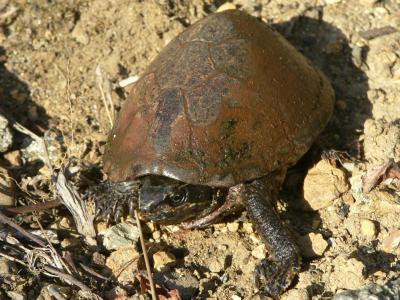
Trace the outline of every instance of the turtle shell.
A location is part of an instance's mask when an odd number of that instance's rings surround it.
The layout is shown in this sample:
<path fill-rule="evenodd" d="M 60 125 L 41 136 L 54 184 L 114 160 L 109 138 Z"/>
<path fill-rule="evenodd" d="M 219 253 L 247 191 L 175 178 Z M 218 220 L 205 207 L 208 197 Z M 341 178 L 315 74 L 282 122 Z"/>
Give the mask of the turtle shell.
<path fill-rule="evenodd" d="M 160 53 L 134 85 L 110 134 L 104 157 L 104 168 L 112 181 L 125 181 L 149 174 L 167 176 L 187 183 L 226 187 L 261 177 L 279 168 L 294 164 L 308 149 L 326 124 L 332 112 L 334 99 L 332 87 L 324 75 L 278 33 L 256 18 L 236 9 L 210 15 L 191 26 L 170 42 Z"/>

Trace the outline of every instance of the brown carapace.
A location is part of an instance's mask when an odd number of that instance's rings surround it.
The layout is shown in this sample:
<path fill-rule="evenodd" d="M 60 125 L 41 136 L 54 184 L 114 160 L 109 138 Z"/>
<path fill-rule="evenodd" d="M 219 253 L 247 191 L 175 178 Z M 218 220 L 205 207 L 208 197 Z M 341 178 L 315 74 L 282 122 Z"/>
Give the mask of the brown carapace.
<path fill-rule="evenodd" d="M 231 10 L 211 15 L 196 23 L 178 36 L 159 54 L 132 88 L 129 98 L 124 104 L 110 137 L 104 157 L 104 166 L 112 181 L 124 181 L 148 174 L 163 175 L 189 183 L 219 186 L 230 186 L 260 177 L 280 167 L 292 165 L 307 151 L 317 135 L 321 132 L 331 114 L 333 105 L 333 91 L 325 76 L 279 34 L 257 19 L 239 11 Z"/>

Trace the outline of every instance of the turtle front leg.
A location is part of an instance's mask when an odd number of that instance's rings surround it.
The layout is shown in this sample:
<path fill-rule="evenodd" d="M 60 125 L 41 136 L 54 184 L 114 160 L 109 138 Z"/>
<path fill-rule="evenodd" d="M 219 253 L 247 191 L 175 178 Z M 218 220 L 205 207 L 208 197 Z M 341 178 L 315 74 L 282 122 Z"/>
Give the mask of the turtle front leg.
<path fill-rule="evenodd" d="M 262 238 L 265 244 L 269 254 L 268 258 L 263 260 L 255 269 L 255 284 L 261 293 L 277 299 L 290 284 L 299 271 L 301 262 L 298 248 L 287 230 L 282 223 L 275 209 L 275 201 L 278 193 L 274 189 L 274 177 L 267 176 L 247 184 L 240 185 L 242 196 L 251 219 L 257 231 Z"/>

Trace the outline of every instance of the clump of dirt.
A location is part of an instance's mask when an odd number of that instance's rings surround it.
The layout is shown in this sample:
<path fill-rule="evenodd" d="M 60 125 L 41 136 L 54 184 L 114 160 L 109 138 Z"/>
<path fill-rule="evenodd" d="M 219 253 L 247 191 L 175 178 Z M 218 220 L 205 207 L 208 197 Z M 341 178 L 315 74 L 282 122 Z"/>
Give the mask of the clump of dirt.
<path fill-rule="evenodd" d="M 328 76 L 334 87 L 337 99 L 333 118 L 309 154 L 289 171 L 279 205 L 282 218 L 298 241 L 304 256 L 301 273 L 282 299 L 302 299 L 330 297 L 343 290 L 360 288 L 371 283 L 381 284 L 390 278 L 399 275 L 398 259 L 400 182 L 387 180 L 369 193 L 363 192 L 363 179 L 369 170 L 392 159 L 400 162 L 400 106 L 398 101 L 400 68 L 400 32 L 398 28 L 400 9 L 395 0 L 354 2 L 345 0 L 303 1 L 279 0 L 234 0 L 228 4 L 260 18 L 280 32 Z M 113 86 L 111 97 L 117 111 L 130 91 L 117 85 L 120 80 L 140 74 L 169 41 L 188 26 L 215 10 L 226 1 L 197 0 L 193 1 L 134 1 L 124 0 L 20 1 L 0 1 L 0 113 L 10 120 L 17 121 L 50 144 L 52 164 L 55 170 L 70 162 L 82 170 L 72 179 L 82 193 L 90 186 L 104 179 L 101 171 L 102 155 L 110 125 L 96 80 L 95 69 L 99 65 Z M 173 298 L 173 291 L 177 289 L 184 298 L 215 299 L 257 299 L 253 281 L 253 268 L 263 257 L 263 245 L 246 216 L 242 214 L 203 230 L 186 231 L 174 226 L 158 226 L 148 222 L 145 231 L 151 262 L 157 265 L 155 280 Z M 138 293 L 145 277 L 134 273 L 144 269 L 141 257 L 131 264 L 121 281 L 110 263 L 110 257 L 129 263 L 129 255 L 139 257 L 138 249 L 110 250 L 83 246 L 67 210 L 61 208 L 17 217 L 22 227 L 32 230 L 42 229 L 55 234 L 54 246 L 77 264 L 91 267 L 70 271 L 95 293 L 107 299 L 125 299 Z M 51 171 L 45 166 L 45 159 L 36 153 L 35 138 L 19 132 L 9 126 L 14 138 L 2 155 L 1 165 L 7 169 L 19 187 L 18 204 L 30 204 L 56 199 L 51 182 Z M 5 259 L 0 250 L 0 298 L 23 296 L 29 299 L 49 299 L 49 291 L 56 289 L 66 297 L 78 297 L 78 288 L 29 267 Z M 12 246 L 0 236 L 0 247 L 12 253 L 17 246 Z M 99 233 L 107 230 L 104 223 L 97 223 Z M 128 258 L 116 255 L 113 251 L 128 253 Z M 321 148 L 326 160 L 321 162 Z M 0 226 L 0 233 L 9 228 Z"/>

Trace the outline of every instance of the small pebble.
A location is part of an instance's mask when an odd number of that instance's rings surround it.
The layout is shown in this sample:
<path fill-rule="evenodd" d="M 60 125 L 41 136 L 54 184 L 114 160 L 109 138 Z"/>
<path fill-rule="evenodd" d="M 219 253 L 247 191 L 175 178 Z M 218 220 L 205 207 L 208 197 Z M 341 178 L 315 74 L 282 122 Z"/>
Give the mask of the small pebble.
<path fill-rule="evenodd" d="M 9 127 L 9 123 L 7 119 L 0 114 L 0 153 L 7 151 L 10 147 L 13 141 L 13 137 L 11 131 Z"/>
<path fill-rule="evenodd" d="M 223 252 L 228 250 L 228 246 L 225 244 L 221 244 L 217 246 L 218 250 L 223 251 Z"/>
<path fill-rule="evenodd" d="M 365 279 L 363 274 L 365 273 L 365 265 L 360 261 L 355 258 L 351 258 L 343 254 L 335 258 L 333 262 L 334 267 L 334 271 L 330 275 L 330 280 L 333 284 L 337 290 L 340 289 L 353 289 L 358 288 L 364 284 L 365 284 Z"/>
<path fill-rule="evenodd" d="M 154 268 L 159 271 L 170 267 L 176 264 L 176 258 L 172 253 L 164 251 L 160 251 L 153 254 Z"/>
<path fill-rule="evenodd" d="M 7 259 L 3 257 L 0 257 L 0 273 L 2 276 L 11 275 L 10 272 L 11 266 L 11 262 Z"/>
<path fill-rule="evenodd" d="M 160 240 L 161 236 L 161 233 L 158 229 L 156 232 L 155 230 L 152 234 L 153 239 L 156 240 Z"/>
<path fill-rule="evenodd" d="M 254 232 L 253 228 L 253 224 L 249 222 L 245 222 L 244 224 L 243 222 L 243 230 L 247 233 L 252 233 Z"/>
<path fill-rule="evenodd" d="M 355 203 L 355 200 L 352 194 L 350 193 L 345 193 L 342 197 L 343 202 L 347 204 L 347 205 L 351 205 Z"/>
<path fill-rule="evenodd" d="M 217 260 L 213 260 L 209 265 L 209 270 L 214 273 L 219 273 L 223 268 L 222 264 L 218 261 Z"/>
<path fill-rule="evenodd" d="M 165 229 L 172 233 L 178 232 L 180 230 L 179 226 L 175 225 L 168 225 L 164 227 Z"/>
<path fill-rule="evenodd" d="M 304 180 L 303 191 L 305 203 L 303 203 L 305 209 L 310 210 L 318 210 L 329 206 L 333 204 L 333 201 L 349 190 L 349 185 L 345 173 L 340 169 L 334 166 L 327 160 L 321 160 L 307 172 L 307 174 Z"/>
<path fill-rule="evenodd" d="M 307 258 L 313 258 L 318 257 L 323 255 L 328 246 L 327 242 L 320 233 L 309 233 L 308 235 L 302 236 L 298 239 L 298 242 L 302 256 L 306 257 Z"/>
<path fill-rule="evenodd" d="M 282 296 L 282 300 L 306 300 L 310 299 L 310 296 L 307 290 L 305 289 L 290 289 L 286 294 Z"/>
<path fill-rule="evenodd" d="M 253 249 L 251 253 L 253 257 L 254 257 L 258 259 L 264 259 L 266 257 L 266 253 L 265 246 L 264 244 L 260 244 L 260 245 Z"/>
<path fill-rule="evenodd" d="M 10 175 L 6 169 L 0 166 L 0 206 L 13 206 L 15 203 L 13 182 Z"/>
<path fill-rule="evenodd" d="M 233 222 L 231 223 L 227 223 L 227 227 L 230 232 L 237 232 L 239 228 L 239 223 L 237 222 Z"/>
<path fill-rule="evenodd" d="M 378 233 L 377 225 L 376 222 L 373 221 L 368 219 L 361 219 L 360 224 L 360 229 L 362 234 L 366 237 L 372 239 L 376 237 Z"/>
<path fill-rule="evenodd" d="M 143 227 L 144 231 L 146 229 L 148 229 L 148 232 L 152 232 L 156 231 L 156 227 L 154 223 L 152 222 L 148 222 L 147 221 L 146 226 Z"/>
<path fill-rule="evenodd" d="M 21 158 L 21 152 L 18 150 L 14 150 L 16 151 L 11 151 L 5 154 L 4 153 L 4 158 L 13 166 L 20 166 L 22 161 Z"/>
<path fill-rule="evenodd" d="M 255 244 L 259 244 L 261 241 L 259 237 L 254 233 L 251 233 L 249 236 L 253 243 Z"/>
<path fill-rule="evenodd" d="M 105 291 L 104 294 L 105 300 L 124 300 L 131 299 L 128 295 L 127 291 L 122 288 L 123 287 L 118 286 L 114 288 L 113 288 L 110 290 Z"/>
<path fill-rule="evenodd" d="M 134 246 L 126 247 L 115 251 L 111 253 L 111 255 L 107 258 L 106 262 L 106 266 L 111 270 L 112 274 L 116 277 L 119 282 L 134 282 L 135 280 L 134 274 L 138 271 L 138 259 L 140 255 Z"/>
<path fill-rule="evenodd" d="M 106 222 L 100 221 L 99 222 L 95 222 L 95 228 L 97 233 L 101 235 L 102 235 L 107 231 L 108 227 Z"/>
<path fill-rule="evenodd" d="M 240 296 L 236 295 L 232 295 L 231 299 L 234 300 L 242 300 L 242 298 Z"/>
<path fill-rule="evenodd" d="M 95 264 L 100 265 L 105 265 L 106 259 L 105 255 L 97 251 L 93 253 L 91 257 L 91 261 Z"/>
<path fill-rule="evenodd" d="M 105 232 L 103 242 L 104 247 L 109 250 L 114 249 L 118 249 L 129 246 L 134 245 L 138 242 L 139 238 L 139 232 L 137 228 L 134 224 L 128 223 L 121 223 L 111 227 Z"/>
<path fill-rule="evenodd" d="M 395 250 L 398 250 L 400 246 L 400 230 L 393 230 L 395 231 L 391 231 L 387 237 L 383 240 L 382 245 L 382 250 L 389 253 L 393 253 L 397 251 Z"/>
<path fill-rule="evenodd" d="M 71 229 L 72 225 L 73 224 L 69 218 L 65 217 L 63 217 L 59 222 L 59 224 L 60 228 L 65 229 Z"/>

